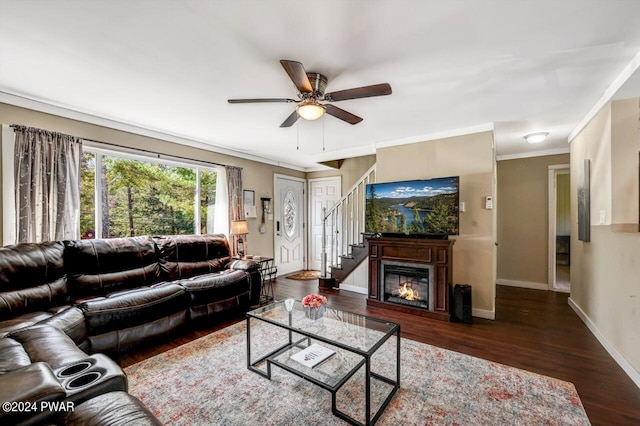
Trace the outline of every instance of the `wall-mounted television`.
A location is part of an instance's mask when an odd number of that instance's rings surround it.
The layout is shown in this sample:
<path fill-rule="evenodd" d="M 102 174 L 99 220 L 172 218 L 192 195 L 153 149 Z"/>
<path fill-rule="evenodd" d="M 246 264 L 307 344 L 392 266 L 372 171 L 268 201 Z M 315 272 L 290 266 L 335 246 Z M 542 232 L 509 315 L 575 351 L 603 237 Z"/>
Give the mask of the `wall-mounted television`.
<path fill-rule="evenodd" d="M 429 179 L 425 180 L 415 180 L 396 182 L 367 184 L 366 189 L 365 222 L 365 232 L 370 233 L 376 233 L 396 235 L 436 236 L 459 235 L 459 176 Z"/>

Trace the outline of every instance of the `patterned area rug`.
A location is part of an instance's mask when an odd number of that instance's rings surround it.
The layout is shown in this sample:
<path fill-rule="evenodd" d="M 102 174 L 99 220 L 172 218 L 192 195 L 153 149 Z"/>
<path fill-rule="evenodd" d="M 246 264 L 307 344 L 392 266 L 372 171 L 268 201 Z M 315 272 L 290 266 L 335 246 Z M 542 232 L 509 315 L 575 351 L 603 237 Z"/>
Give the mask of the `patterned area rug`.
<path fill-rule="evenodd" d="M 315 385 L 277 367 L 272 367 L 272 381 L 246 369 L 246 327 L 244 321 L 126 368 L 129 381 L 129 392 L 142 400 L 164 424 L 173 425 L 340 425 L 347 424 L 331 414 L 331 394 Z M 387 425 L 590 425 L 589 421 L 573 384 L 402 338 L 401 343 L 401 386 L 377 424 Z M 363 374 L 357 374 L 337 393 L 338 407 L 360 421 L 364 421 L 364 393 Z M 395 376 L 395 341 L 384 345 L 374 357 L 372 370 Z M 252 352 L 259 343 L 273 345 L 285 337 L 274 327 L 252 322 Z M 374 386 L 372 400 L 381 401 L 378 388 Z"/>
<path fill-rule="evenodd" d="M 321 272 L 320 271 L 310 270 L 306 270 L 286 277 L 287 279 L 298 280 L 311 280 L 316 279 L 320 276 Z"/>

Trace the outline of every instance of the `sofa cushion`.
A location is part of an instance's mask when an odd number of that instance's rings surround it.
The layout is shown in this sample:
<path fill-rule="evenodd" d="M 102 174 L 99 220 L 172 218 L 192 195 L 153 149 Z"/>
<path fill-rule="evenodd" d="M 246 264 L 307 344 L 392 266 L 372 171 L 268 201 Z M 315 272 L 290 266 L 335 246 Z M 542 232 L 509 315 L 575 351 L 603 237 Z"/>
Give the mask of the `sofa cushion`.
<path fill-rule="evenodd" d="M 161 271 L 156 244 L 151 237 L 132 237 L 130 238 L 96 239 L 65 241 L 65 252 L 64 259 L 72 294 L 78 297 L 90 295 L 102 295 L 119 290 L 150 285 L 161 281 Z"/>
<path fill-rule="evenodd" d="M 73 411 L 63 414 L 56 423 L 69 426 L 75 425 L 90 426 L 127 426 L 131 425 L 144 426 L 161 426 L 162 424 L 138 399 L 131 395 L 121 391 L 117 391 L 104 394 L 91 399 L 75 407 Z"/>
<path fill-rule="evenodd" d="M 175 280 L 218 271 L 224 269 L 230 260 L 230 251 L 226 237 L 222 234 L 210 234 L 206 235 L 185 235 L 154 237 L 158 247 L 163 271 L 169 280 Z"/>
<path fill-rule="evenodd" d="M 69 297 L 63 259 L 64 245 L 60 242 L 46 242 L 41 244 L 26 243 L 10 246 L 0 247 L 0 320 L 15 317 L 24 313 L 45 310 L 52 306 L 62 305 L 68 302 Z"/>

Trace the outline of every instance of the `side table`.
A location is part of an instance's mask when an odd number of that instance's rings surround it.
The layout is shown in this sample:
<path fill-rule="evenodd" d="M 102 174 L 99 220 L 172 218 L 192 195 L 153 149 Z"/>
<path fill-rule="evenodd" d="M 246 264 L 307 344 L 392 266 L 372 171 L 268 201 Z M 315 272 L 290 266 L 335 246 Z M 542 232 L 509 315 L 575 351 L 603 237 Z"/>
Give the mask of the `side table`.
<path fill-rule="evenodd" d="M 258 262 L 260 266 L 261 282 L 260 305 L 266 304 L 274 299 L 273 288 L 273 283 L 275 280 L 277 273 L 277 268 L 275 265 L 274 258 L 263 256 L 257 256 L 246 256 L 242 259 Z"/>

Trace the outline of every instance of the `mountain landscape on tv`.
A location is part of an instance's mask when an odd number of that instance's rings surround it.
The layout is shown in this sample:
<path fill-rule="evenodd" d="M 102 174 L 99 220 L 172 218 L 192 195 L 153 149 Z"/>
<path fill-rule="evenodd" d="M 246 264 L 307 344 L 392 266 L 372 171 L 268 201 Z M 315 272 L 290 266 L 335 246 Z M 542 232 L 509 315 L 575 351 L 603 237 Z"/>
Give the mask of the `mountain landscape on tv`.
<path fill-rule="evenodd" d="M 399 182 L 368 184 L 366 188 L 365 227 L 366 232 L 377 233 L 428 234 L 459 235 L 459 177 L 449 177 L 426 180 L 418 180 Z"/>

